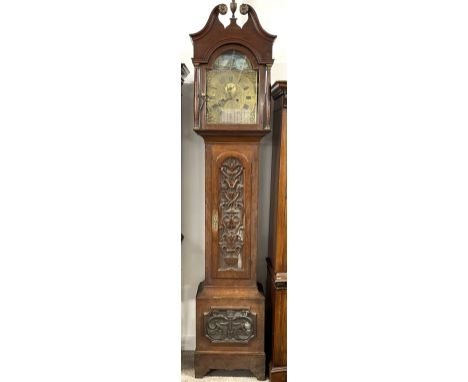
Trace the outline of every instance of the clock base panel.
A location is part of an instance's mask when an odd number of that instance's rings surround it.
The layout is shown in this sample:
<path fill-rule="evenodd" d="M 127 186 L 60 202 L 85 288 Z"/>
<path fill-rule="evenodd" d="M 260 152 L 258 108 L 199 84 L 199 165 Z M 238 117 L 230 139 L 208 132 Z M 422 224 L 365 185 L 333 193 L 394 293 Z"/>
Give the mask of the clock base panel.
<path fill-rule="evenodd" d="M 196 339 L 195 362 L 195 378 L 202 378 L 211 369 L 232 370 L 249 370 L 260 380 L 265 380 L 266 358 L 264 347 L 264 322 L 265 298 L 260 284 L 247 287 L 205 286 L 203 282 L 199 285 L 196 301 Z"/>
<path fill-rule="evenodd" d="M 233 353 L 227 354 L 226 352 L 216 351 L 195 351 L 195 378 L 202 378 L 211 370 L 219 369 L 224 370 L 250 370 L 253 375 L 259 380 L 266 380 L 265 369 L 265 353 Z"/>

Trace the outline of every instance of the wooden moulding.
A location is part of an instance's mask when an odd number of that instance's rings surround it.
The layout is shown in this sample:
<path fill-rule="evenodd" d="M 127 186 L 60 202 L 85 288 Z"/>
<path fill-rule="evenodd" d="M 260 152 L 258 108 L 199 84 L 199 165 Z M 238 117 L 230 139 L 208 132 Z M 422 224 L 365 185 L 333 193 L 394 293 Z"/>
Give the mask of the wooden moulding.
<path fill-rule="evenodd" d="M 272 284 L 275 288 L 276 289 L 282 289 L 286 290 L 287 288 L 287 272 L 275 272 L 275 271 L 272 265 L 270 257 L 266 259 L 267 263 L 267 269 L 270 275 L 272 275 Z"/>
<path fill-rule="evenodd" d="M 284 95 L 286 99 L 287 95 L 287 81 L 276 81 L 272 86 L 271 90 L 271 94 L 274 100 L 276 100 L 283 95 Z M 287 107 L 286 103 L 285 105 L 281 107 Z"/>
<path fill-rule="evenodd" d="M 272 382 L 286 382 L 287 380 L 287 368 L 285 367 L 272 367 L 270 363 L 269 376 L 269 381 Z"/>

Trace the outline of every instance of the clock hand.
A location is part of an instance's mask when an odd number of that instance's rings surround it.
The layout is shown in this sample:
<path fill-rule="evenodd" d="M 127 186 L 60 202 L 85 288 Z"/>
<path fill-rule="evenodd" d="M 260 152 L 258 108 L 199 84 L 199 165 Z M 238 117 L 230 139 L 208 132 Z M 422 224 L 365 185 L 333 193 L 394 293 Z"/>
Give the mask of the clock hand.
<path fill-rule="evenodd" d="M 244 72 L 244 69 L 243 67 L 239 74 L 237 82 L 238 85 L 240 82 L 241 77 L 243 70 Z"/>
<path fill-rule="evenodd" d="M 216 106 L 223 107 L 224 105 L 227 101 L 228 100 L 222 99 L 220 100 L 219 100 L 217 104 L 216 105 Z"/>

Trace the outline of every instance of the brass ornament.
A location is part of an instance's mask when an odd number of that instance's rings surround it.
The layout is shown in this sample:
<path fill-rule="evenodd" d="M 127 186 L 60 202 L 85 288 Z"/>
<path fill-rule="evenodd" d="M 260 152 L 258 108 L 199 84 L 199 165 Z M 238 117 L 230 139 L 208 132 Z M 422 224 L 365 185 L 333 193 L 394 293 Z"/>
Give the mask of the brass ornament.
<path fill-rule="evenodd" d="M 237 8 L 237 4 L 236 4 L 235 0 L 233 0 L 230 4 L 230 8 L 232 13 L 232 17 L 230 18 L 235 19 L 235 13 Z"/>
<path fill-rule="evenodd" d="M 228 9 L 226 5 L 224 4 L 219 4 L 219 8 L 218 6 L 219 12 L 220 14 L 225 15 L 227 13 Z"/>
<path fill-rule="evenodd" d="M 218 214 L 216 210 L 214 210 L 212 216 L 212 228 L 214 232 L 218 231 Z"/>

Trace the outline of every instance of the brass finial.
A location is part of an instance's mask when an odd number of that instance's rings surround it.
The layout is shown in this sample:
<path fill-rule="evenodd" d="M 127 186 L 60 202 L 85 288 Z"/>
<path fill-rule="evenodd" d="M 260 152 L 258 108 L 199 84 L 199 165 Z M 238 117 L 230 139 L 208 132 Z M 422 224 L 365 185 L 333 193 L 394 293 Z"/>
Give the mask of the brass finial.
<path fill-rule="evenodd" d="M 218 8 L 220 13 L 223 15 L 225 15 L 227 12 L 227 6 L 224 4 L 219 4 L 219 8 Z"/>
<path fill-rule="evenodd" d="M 232 0 L 230 4 L 230 10 L 231 8 L 232 15 L 231 19 L 235 19 L 235 14 L 237 7 L 237 5 L 235 1 L 236 0 Z"/>

